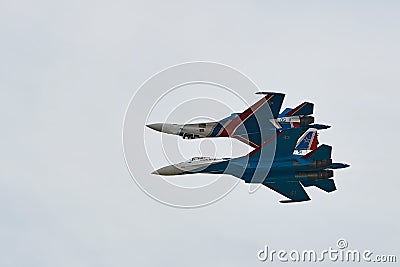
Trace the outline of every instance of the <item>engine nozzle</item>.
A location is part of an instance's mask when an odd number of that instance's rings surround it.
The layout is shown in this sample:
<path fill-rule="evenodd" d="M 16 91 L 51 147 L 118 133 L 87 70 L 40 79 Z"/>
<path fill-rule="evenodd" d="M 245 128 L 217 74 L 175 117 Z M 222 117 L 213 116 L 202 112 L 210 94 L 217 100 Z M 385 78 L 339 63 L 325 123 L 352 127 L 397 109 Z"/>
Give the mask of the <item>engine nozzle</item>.
<path fill-rule="evenodd" d="M 315 180 L 326 179 L 333 177 L 334 175 L 332 170 L 324 170 L 320 171 L 304 172 L 297 172 L 294 176 L 298 179 L 306 178 L 311 180 Z"/>

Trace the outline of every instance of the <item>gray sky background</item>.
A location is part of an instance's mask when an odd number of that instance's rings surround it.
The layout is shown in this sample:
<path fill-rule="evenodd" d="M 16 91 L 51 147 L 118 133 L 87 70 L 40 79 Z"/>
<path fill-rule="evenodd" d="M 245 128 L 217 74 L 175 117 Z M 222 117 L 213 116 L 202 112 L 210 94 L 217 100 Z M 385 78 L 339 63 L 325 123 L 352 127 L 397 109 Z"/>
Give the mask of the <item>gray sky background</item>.
<path fill-rule="evenodd" d="M 257 261 L 256 252 L 267 244 L 274 249 L 326 249 L 342 237 L 347 239 L 351 248 L 372 250 L 376 253 L 400 255 L 400 222 L 398 200 L 400 182 L 398 170 L 398 135 L 400 70 L 400 3 L 396 1 L 217 1 L 89 1 L 4 1 L 0 1 L 0 110 L 2 119 L 0 185 L 0 266 L 7 266 L 226 266 L 253 266 L 269 264 Z M 320 141 L 333 145 L 333 156 L 336 161 L 350 163 L 352 168 L 336 172 L 335 179 L 338 190 L 329 195 L 315 189 L 308 189 L 312 202 L 285 206 L 278 203 L 282 197 L 267 189 L 248 195 L 248 185 L 241 183 L 224 199 L 208 207 L 191 210 L 176 209 L 162 205 L 145 195 L 131 179 L 124 162 L 121 137 L 123 116 L 130 99 L 139 86 L 153 74 L 169 66 L 193 60 L 209 60 L 229 65 L 245 73 L 262 89 L 288 93 L 283 106 L 294 106 L 305 100 L 314 102 L 317 121 L 334 126 L 321 134 Z M 252 102 L 259 98 L 253 94 L 247 101 Z"/>

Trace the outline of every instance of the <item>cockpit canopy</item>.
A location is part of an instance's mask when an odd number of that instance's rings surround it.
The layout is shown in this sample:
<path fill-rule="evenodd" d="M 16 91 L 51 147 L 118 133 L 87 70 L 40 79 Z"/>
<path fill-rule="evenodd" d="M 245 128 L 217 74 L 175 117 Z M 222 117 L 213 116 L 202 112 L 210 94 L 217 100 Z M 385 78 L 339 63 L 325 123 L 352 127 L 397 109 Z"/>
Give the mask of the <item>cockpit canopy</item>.
<path fill-rule="evenodd" d="M 198 156 L 196 157 L 192 157 L 191 161 L 195 161 L 206 160 L 212 159 L 209 157 Z"/>

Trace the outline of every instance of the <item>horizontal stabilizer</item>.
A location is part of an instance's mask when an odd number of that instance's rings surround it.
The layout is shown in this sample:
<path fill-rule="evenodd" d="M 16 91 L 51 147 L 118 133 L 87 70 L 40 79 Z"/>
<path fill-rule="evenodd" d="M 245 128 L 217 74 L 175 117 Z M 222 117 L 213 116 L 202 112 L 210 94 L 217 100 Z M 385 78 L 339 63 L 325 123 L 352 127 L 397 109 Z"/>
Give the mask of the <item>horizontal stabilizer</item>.
<path fill-rule="evenodd" d="M 332 147 L 324 144 L 324 145 L 319 146 L 317 149 L 310 152 L 303 156 L 302 158 L 307 159 L 319 160 L 330 159 L 331 157 L 331 155 Z"/>
<path fill-rule="evenodd" d="M 306 201 L 310 200 L 309 196 L 308 196 L 303 187 L 300 183 L 296 181 L 294 182 L 288 181 L 284 181 L 286 182 L 264 182 L 263 185 L 290 199 L 291 200 L 283 200 L 285 201 L 281 203 L 292 202 L 299 202 Z"/>
<path fill-rule="evenodd" d="M 301 182 L 305 187 L 314 186 L 315 186 L 326 192 L 332 192 L 336 190 L 336 187 L 334 181 L 331 179 L 325 179 L 321 180 L 306 180 Z"/>
<path fill-rule="evenodd" d="M 286 113 L 286 116 L 293 116 L 304 115 L 308 115 L 313 114 L 313 112 L 314 104 L 312 103 L 307 102 L 303 102 L 303 103 L 296 107 Z"/>

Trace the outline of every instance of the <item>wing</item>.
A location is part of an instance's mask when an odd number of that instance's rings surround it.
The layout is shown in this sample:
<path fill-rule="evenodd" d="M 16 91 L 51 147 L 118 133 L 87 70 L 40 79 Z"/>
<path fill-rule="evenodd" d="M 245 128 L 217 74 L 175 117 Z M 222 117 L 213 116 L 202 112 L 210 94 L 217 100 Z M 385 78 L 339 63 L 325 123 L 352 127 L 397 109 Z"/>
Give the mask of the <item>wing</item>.
<path fill-rule="evenodd" d="M 303 186 L 307 187 L 312 186 L 313 186 L 317 187 L 326 192 L 332 192 L 336 190 L 336 187 L 334 181 L 331 179 L 325 179 L 321 180 L 306 180 L 301 182 Z"/>
<path fill-rule="evenodd" d="M 280 201 L 281 203 L 298 202 L 306 201 L 310 200 L 309 196 L 308 196 L 300 182 L 294 181 L 286 181 L 284 182 L 264 182 L 263 185 L 290 199 L 291 200 L 284 200 Z"/>
<path fill-rule="evenodd" d="M 230 120 L 228 120 L 224 123 L 220 122 L 224 128 L 216 136 L 229 136 L 237 139 L 254 147 L 261 145 L 265 138 L 267 132 L 270 132 L 273 127 L 270 122 L 271 117 L 276 118 L 277 117 L 285 95 L 280 93 L 260 93 L 266 95 L 247 109 Z"/>

